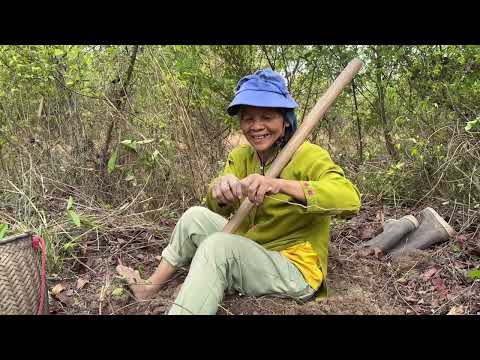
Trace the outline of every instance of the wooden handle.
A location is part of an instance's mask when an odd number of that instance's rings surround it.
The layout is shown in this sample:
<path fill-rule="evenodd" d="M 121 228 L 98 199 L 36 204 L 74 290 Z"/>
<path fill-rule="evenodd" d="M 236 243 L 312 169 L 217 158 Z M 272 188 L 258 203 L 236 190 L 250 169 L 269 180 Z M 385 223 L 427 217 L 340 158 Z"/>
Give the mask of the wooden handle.
<path fill-rule="evenodd" d="M 303 123 L 297 130 L 292 137 L 279 154 L 267 172 L 265 176 L 278 177 L 291 158 L 315 127 L 321 120 L 332 104 L 342 91 L 346 85 L 350 83 L 355 75 L 359 72 L 363 64 L 359 59 L 354 58 L 338 76 L 304 119 Z M 235 232 L 255 205 L 246 198 L 242 203 L 238 210 L 225 226 L 222 232 L 231 233 Z"/>

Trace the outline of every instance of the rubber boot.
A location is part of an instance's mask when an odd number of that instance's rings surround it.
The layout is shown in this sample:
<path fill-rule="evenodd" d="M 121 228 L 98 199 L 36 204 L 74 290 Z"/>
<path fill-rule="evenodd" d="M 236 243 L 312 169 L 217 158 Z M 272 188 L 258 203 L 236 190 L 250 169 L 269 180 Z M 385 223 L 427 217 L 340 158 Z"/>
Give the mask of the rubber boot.
<path fill-rule="evenodd" d="M 396 246 L 407 234 L 415 230 L 419 225 L 417 219 L 412 215 L 407 215 L 397 220 L 391 219 L 386 220 L 383 226 L 383 232 L 374 238 L 365 243 L 363 246 L 366 247 L 376 248 L 380 250 L 385 253 Z"/>
<path fill-rule="evenodd" d="M 420 224 L 417 229 L 410 233 L 400 242 L 399 242 L 391 252 L 392 256 L 397 256 L 409 253 L 415 250 L 422 250 L 430 247 L 435 244 L 446 241 L 455 234 L 454 230 L 432 207 L 427 207 L 421 211 L 418 215 L 420 222 Z"/>

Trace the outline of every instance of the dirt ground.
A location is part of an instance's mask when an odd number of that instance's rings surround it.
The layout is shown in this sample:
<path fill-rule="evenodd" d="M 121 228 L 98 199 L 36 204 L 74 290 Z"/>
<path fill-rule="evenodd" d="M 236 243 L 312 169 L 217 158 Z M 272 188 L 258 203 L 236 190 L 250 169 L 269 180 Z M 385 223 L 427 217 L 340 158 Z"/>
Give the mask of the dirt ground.
<path fill-rule="evenodd" d="M 358 255 L 360 244 L 370 239 L 380 232 L 383 220 L 417 212 L 410 209 L 398 210 L 375 207 L 364 207 L 359 215 L 348 221 L 337 221 L 333 223 L 329 250 L 328 297 L 321 301 L 311 301 L 301 305 L 292 300 L 269 297 L 256 298 L 238 295 L 227 296 L 219 308 L 218 315 L 265 315 L 366 314 L 480 314 L 480 281 L 468 279 L 467 272 L 480 265 L 480 233 L 464 232 L 441 246 L 394 261 L 380 254 L 365 256 Z M 127 233 L 111 234 L 103 240 L 103 244 L 94 244 L 86 248 L 73 267 L 66 270 L 61 274 L 50 274 L 48 279 L 50 314 L 99 314 L 120 315 L 131 314 L 162 315 L 168 310 L 189 269 L 182 268 L 159 294 L 151 301 L 135 302 L 127 288 L 114 271 L 119 258 L 125 264 L 138 269 L 143 276 L 148 276 L 158 264 L 158 258 L 174 226 L 174 221 L 166 221 L 150 228 L 135 228 Z"/>

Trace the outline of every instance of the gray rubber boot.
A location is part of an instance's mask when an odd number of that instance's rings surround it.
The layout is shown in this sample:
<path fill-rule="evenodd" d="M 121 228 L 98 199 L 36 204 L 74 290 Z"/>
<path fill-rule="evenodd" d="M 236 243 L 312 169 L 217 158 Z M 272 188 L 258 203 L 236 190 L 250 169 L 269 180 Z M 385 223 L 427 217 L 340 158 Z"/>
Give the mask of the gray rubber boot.
<path fill-rule="evenodd" d="M 433 208 L 427 207 L 418 214 L 420 220 L 420 224 L 416 230 L 410 233 L 392 249 L 391 254 L 393 257 L 409 253 L 413 250 L 422 250 L 430 247 L 435 244 L 446 241 L 455 234 L 454 230 Z"/>
<path fill-rule="evenodd" d="M 396 246 L 407 234 L 415 230 L 419 225 L 417 219 L 412 215 L 407 215 L 397 220 L 391 219 L 386 220 L 383 226 L 383 232 L 374 238 L 362 245 L 365 247 L 376 248 L 380 250 L 385 253 Z"/>

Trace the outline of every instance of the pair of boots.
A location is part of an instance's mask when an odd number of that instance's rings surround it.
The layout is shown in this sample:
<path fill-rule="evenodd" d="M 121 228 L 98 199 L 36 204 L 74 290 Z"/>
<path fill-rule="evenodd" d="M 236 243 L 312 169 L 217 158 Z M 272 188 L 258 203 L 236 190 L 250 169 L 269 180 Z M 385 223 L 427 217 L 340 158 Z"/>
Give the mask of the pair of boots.
<path fill-rule="evenodd" d="M 428 248 L 433 245 L 447 240 L 455 234 L 454 230 L 433 208 L 427 207 L 418 214 L 419 221 L 412 215 L 407 215 L 397 220 L 393 219 L 387 220 L 383 226 L 383 232 L 363 245 L 372 249 L 379 250 L 383 253 L 388 253 L 395 257 L 399 255 L 406 254 L 416 250 L 422 250 Z"/>

